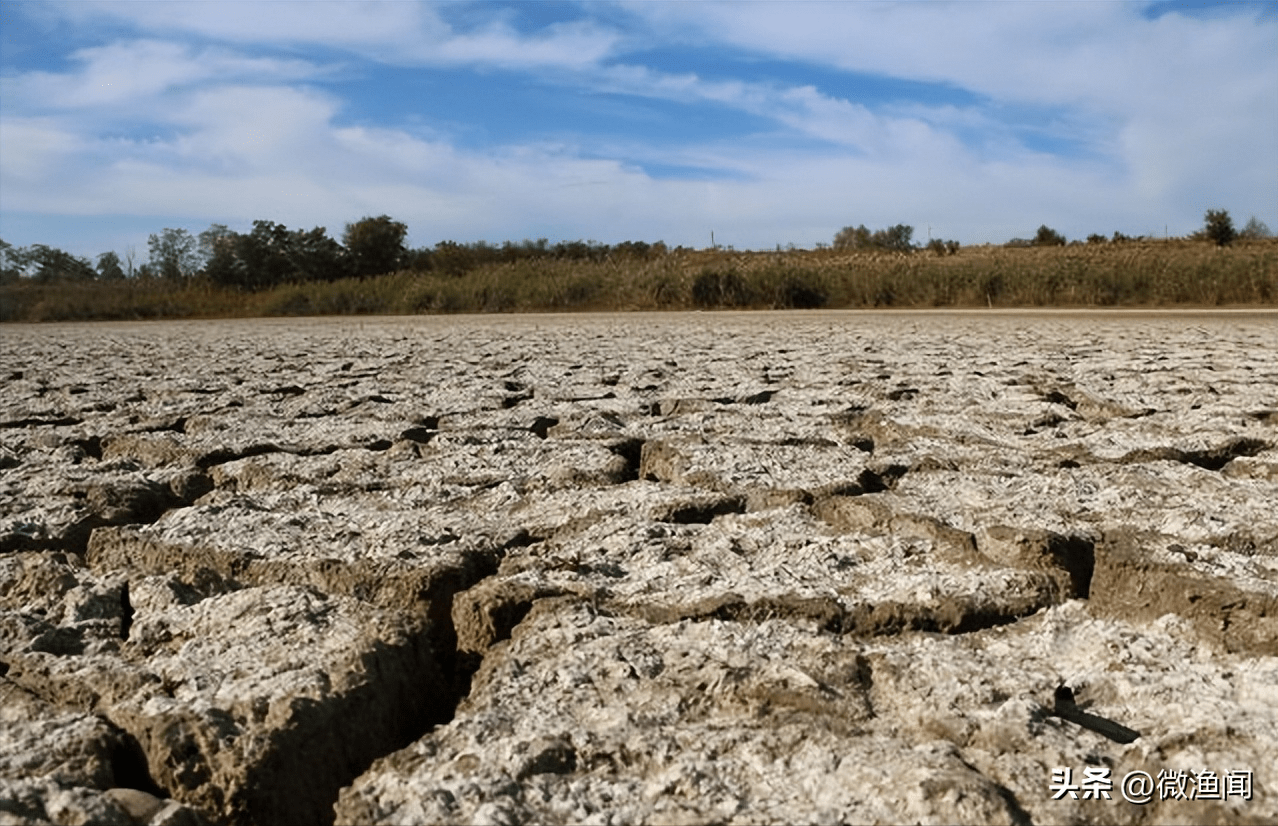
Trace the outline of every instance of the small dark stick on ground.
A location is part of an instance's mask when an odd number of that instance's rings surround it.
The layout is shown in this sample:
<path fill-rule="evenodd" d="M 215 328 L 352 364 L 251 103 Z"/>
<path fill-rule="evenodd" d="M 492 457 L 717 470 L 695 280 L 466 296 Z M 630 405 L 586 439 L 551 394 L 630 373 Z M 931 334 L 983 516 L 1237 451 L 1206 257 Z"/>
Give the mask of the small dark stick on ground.
<path fill-rule="evenodd" d="M 1116 742 L 1126 744 L 1140 737 L 1140 733 L 1108 719 L 1087 713 L 1077 707 L 1072 689 L 1068 686 L 1061 684 L 1055 691 L 1054 699 L 1055 705 L 1053 713 L 1057 716 L 1100 734 Z"/>

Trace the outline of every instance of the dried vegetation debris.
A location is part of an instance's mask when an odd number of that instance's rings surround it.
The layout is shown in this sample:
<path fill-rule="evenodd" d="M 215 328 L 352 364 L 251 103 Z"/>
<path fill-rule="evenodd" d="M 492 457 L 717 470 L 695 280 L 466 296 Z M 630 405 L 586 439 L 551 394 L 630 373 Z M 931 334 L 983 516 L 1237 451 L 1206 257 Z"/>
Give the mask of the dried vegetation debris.
<path fill-rule="evenodd" d="M 1250 822 L 1278 818 L 1278 519 L 1278 433 L 1272 413 L 1278 358 L 1273 318 L 1115 318 L 825 315 L 767 316 L 385 320 L 13 328 L 0 372 L 17 377 L 0 413 L 0 814 L 24 822 L 216 823 L 321 822 Z M 1117 790 L 1124 771 L 1251 771 L 1251 800 L 1125 802 Z M 1053 768 L 1109 767 L 1113 800 L 1051 800 Z M 1054 689 L 1073 687 L 1082 713 L 1128 725 L 1141 737 L 1120 745 L 1051 712 Z"/>

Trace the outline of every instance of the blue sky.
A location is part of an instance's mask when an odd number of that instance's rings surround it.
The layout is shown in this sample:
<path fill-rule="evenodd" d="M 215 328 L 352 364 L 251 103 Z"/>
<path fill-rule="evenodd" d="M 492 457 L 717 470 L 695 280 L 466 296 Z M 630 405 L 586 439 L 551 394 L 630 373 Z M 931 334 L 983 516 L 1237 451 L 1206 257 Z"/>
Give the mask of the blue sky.
<path fill-rule="evenodd" d="M 217 222 L 246 232 L 255 218 L 341 235 L 345 223 L 385 213 L 409 225 L 411 246 L 432 246 L 440 240 L 645 240 L 704 247 L 711 239 L 746 250 L 828 243 L 842 226 L 912 224 L 917 238 L 954 238 L 971 245 L 1029 236 L 1044 222 L 1074 239 L 1091 233 L 1184 234 L 1199 228 L 1206 208 L 1227 208 L 1240 226 L 1252 214 L 1278 230 L 1278 3 L 1004 2 L 484 2 L 147 2 L 0 2 L 0 238 L 19 247 L 43 242 L 90 258 L 109 249 L 145 260 L 147 235 L 169 226 L 198 232 Z"/>

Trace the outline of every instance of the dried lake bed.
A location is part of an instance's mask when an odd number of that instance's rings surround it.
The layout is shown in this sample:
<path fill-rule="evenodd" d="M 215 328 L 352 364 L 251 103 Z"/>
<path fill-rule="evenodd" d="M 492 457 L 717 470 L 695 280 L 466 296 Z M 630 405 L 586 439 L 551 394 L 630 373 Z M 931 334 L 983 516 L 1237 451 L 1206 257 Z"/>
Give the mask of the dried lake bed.
<path fill-rule="evenodd" d="M 3 325 L 0 340 L 0 822 L 111 823 L 1178 823 L 1278 821 L 1278 312 L 1009 312 L 615 314 Z M 1139 734 L 1119 743 L 1097 719 Z"/>

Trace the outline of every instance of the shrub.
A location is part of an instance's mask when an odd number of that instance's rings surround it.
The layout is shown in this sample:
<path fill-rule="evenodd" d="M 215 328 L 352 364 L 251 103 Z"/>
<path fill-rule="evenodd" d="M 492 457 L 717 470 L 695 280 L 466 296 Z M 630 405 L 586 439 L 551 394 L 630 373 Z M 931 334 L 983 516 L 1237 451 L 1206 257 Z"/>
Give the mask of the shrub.
<path fill-rule="evenodd" d="M 1001 272 L 994 272 L 986 275 L 981 279 L 980 288 L 980 292 L 985 298 L 988 304 L 992 306 L 995 300 L 999 298 L 1004 291 L 1005 287 L 1005 281 Z"/>
<path fill-rule="evenodd" d="M 467 246 L 453 241 L 445 240 L 437 243 L 430 259 L 432 269 L 441 273 L 454 277 L 462 275 L 475 265 L 471 251 Z"/>
<path fill-rule="evenodd" d="M 765 268 L 756 279 L 756 292 L 765 297 L 769 306 L 775 309 L 816 309 L 824 306 L 828 303 L 830 294 L 829 286 L 819 272 L 789 267 Z"/>
<path fill-rule="evenodd" d="M 910 252 L 914 249 L 911 242 L 913 226 L 899 224 L 889 228 L 872 232 L 863 225 L 856 227 L 845 227 L 836 234 L 833 248 L 842 250 L 861 249 L 878 249 L 901 252 Z"/>
<path fill-rule="evenodd" d="M 901 252 L 911 252 L 913 248 L 911 241 L 913 230 L 912 226 L 900 224 L 874 233 L 873 240 L 876 246 L 886 250 Z"/>
<path fill-rule="evenodd" d="M 707 308 L 719 306 L 734 307 L 747 306 L 751 300 L 751 292 L 747 283 L 735 270 L 723 270 L 712 268 L 705 268 L 694 280 L 691 288 L 693 303 L 699 307 Z"/>
<path fill-rule="evenodd" d="M 858 227 L 845 227 L 836 233 L 833 244 L 834 249 L 839 250 L 864 249 L 871 246 L 871 232 L 863 224 Z"/>
<path fill-rule="evenodd" d="M 1228 246 L 1235 238 L 1237 234 L 1227 210 L 1208 209 L 1205 215 L 1204 234 L 1219 247 Z"/>
<path fill-rule="evenodd" d="M 1239 238 L 1254 239 L 1263 239 L 1272 237 L 1272 233 L 1267 225 L 1259 220 L 1253 215 L 1244 227 L 1239 233 Z"/>
<path fill-rule="evenodd" d="M 99 278 L 106 281 L 117 281 L 125 279 L 125 274 L 118 255 L 112 251 L 108 251 L 98 256 L 98 268 Z"/>
<path fill-rule="evenodd" d="M 1039 227 L 1033 241 L 1033 246 L 1064 246 L 1067 242 L 1064 236 L 1044 224 Z"/>

